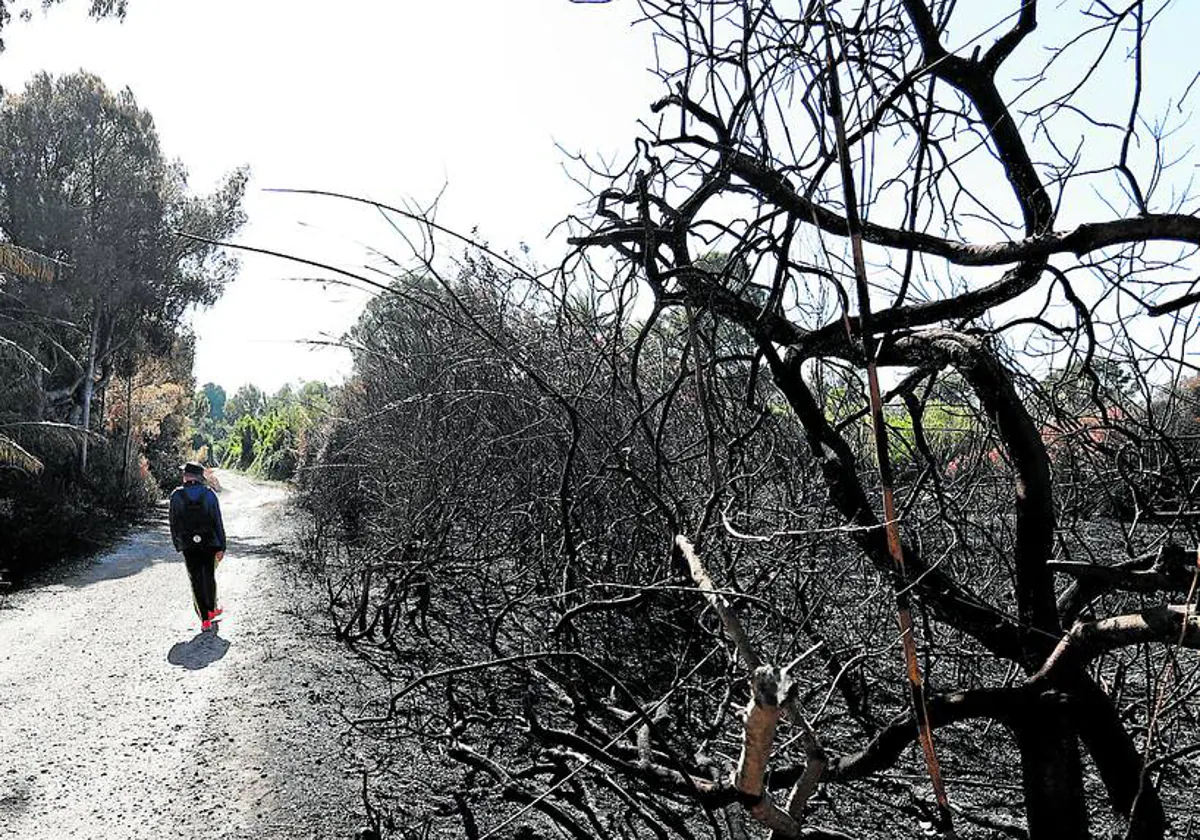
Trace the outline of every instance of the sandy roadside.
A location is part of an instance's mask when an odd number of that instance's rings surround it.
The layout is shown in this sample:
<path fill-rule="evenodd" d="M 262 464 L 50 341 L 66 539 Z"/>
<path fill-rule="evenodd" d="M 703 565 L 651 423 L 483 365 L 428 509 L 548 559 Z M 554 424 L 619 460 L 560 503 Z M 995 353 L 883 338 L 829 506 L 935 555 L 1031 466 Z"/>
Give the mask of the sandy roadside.
<path fill-rule="evenodd" d="M 219 598 L 229 613 L 217 639 L 199 634 L 183 563 L 172 550 L 164 521 L 134 533 L 114 549 L 62 580 L 15 595 L 0 612 L 0 837 L 45 838 L 330 838 L 350 836 L 358 782 L 345 771 L 342 731 L 329 714 L 351 662 L 294 614 L 279 551 L 283 489 L 225 472 L 221 502 L 231 547 L 218 573 Z"/>

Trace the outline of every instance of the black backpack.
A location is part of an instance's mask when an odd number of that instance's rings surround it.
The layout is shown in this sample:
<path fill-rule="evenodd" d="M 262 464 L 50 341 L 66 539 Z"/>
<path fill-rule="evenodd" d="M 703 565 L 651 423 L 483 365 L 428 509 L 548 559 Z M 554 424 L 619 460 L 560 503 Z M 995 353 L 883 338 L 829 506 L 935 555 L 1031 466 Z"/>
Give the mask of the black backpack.
<path fill-rule="evenodd" d="M 193 498 L 186 489 L 182 490 L 183 507 L 179 522 L 179 531 L 185 547 L 203 547 L 211 545 L 215 532 L 215 521 L 205 504 L 207 491 L 205 487 Z"/>

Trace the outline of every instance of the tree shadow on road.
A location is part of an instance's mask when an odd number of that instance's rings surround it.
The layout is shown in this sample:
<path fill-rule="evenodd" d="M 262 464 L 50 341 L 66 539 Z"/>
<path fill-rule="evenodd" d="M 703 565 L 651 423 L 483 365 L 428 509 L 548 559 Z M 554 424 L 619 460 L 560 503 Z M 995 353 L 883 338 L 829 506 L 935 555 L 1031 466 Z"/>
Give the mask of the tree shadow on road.
<path fill-rule="evenodd" d="M 174 643 L 167 656 L 168 662 L 190 670 L 199 670 L 223 658 L 231 643 L 213 633 L 200 632 L 189 641 Z"/>

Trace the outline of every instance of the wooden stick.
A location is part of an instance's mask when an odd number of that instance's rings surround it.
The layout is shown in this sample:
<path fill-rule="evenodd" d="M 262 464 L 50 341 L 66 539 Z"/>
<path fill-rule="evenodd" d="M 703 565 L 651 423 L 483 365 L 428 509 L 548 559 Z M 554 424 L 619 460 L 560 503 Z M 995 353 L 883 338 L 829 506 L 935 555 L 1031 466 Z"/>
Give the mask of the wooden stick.
<path fill-rule="evenodd" d="M 687 562 L 690 574 L 694 581 L 716 612 L 729 639 L 733 641 L 746 668 L 753 673 L 762 664 L 761 659 L 740 622 L 723 595 L 719 593 L 695 551 L 693 544 L 684 535 L 676 535 L 675 545 Z"/>
<path fill-rule="evenodd" d="M 904 561 L 894 501 L 893 480 L 877 370 L 875 362 L 869 290 L 862 241 L 862 229 L 841 103 L 841 95 L 831 41 L 833 36 L 824 2 L 821 7 L 826 29 L 825 45 L 829 83 L 829 111 L 834 124 L 844 197 L 847 227 L 851 241 L 856 283 L 863 352 L 867 370 L 873 432 L 881 480 L 887 545 L 896 573 L 893 583 L 911 697 L 918 725 L 919 738 L 937 803 L 941 831 L 945 838 L 956 838 L 952 815 L 933 740 L 916 646 Z M 849 315 L 844 311 L 844 317 L 849 328 Z"/>

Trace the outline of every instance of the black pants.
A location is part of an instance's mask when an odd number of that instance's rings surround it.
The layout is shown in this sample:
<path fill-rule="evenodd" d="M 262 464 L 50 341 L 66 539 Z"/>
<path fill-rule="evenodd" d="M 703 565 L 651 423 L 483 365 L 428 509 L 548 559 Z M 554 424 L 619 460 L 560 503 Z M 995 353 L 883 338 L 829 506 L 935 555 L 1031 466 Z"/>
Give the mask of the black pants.
<path fill-rule="evenodd" d="M 190 548 L 183 550 L 185 562 L 191 583 L 195 607 L 201 619 L 207 619 L 210 613 L 216 608 L 217 596 L 215 577 L 215 549 L 206 548 Z"/>

